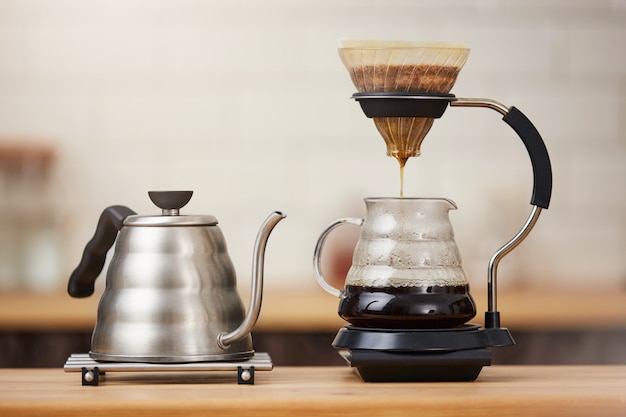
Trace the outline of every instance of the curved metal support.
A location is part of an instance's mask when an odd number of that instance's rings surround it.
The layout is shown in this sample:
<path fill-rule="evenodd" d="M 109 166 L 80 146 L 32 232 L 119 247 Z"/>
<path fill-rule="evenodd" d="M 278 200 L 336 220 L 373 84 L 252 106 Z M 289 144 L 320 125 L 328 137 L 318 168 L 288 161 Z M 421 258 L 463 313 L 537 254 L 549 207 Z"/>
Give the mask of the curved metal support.
<path fill-rule="evenodd" d="M 451 107 L 455 106 L 462 107 L 480 107 L 489 108 L 493 110 L 497 111 L 503 115 L 507 115 L 510 109 L 501 103 L 491 99 L 475 98 L 456 98 L 451 99 L 449 104 Z"/>
<path fill-rule="evenodd" d="M 502 258 L 512 251 L 514 249 L 525 239 L 532 229 L 537 221 L 542 209 L 537 206 L 533 206 L 531 213 L 523 227 L 520 230 L 514 237 L 497 251 L 494 254 L 490 259 L 488 273 L 488 312 L 497 312 L 497 267 Z"/>
<path fill-rule="evenodd" d="M 488 309 L 486 314 L 493 327 L 499 327 L 499 313 L 497 313 L 497 270 L 500 260 L 518 246 L 528 235 L 536 223 L 541 212 L 542 208 L 534 204 L 530 215 L 521 230 L 508 242 L 493 254 L 489 262 L 488 275 Z M 488 108 L 496 111 L 506 117 L 512 109 L 494 100 L 478 98 L 455 98 L 450 100 L 450 106 L 467 107 L 479 107 Z"/>

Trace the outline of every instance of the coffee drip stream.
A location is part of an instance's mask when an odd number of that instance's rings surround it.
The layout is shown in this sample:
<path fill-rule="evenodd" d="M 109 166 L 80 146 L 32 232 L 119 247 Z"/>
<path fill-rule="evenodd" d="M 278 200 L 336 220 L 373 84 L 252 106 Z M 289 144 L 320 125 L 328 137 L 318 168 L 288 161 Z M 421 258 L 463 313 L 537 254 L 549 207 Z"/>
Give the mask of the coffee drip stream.
<path fill-rule="evenodd" d="M 534 226 L 542 210 L 549 207 L 552 185 L 551 165 L 543 139 L 528 118 L 513 106 L 509 108 L 493 100 L 458 98 L 449 92 L 469 52 L 468 48 L 445 44 L 417 44 L 404 42 L 346 41 L 338 51 L 358 91 L 352 96 L 360 105 L 366 116 L 373 119 L 387 146 L 387 154 L 396 158 L 402 167 L 410 157 L 419 155 L 421 143 L 436 118 L 440 118 L 448 107 L 484 107 L 499 112 L 524 143 L 532 163 L 534 182 L 530 215 L 518 233 L 492 256 L 489 263 L 487 282 L 488 304 L 483 327 L 467 323 L 476 313 L 448 217 L 448 210 L 457 208 L 451 200 L 409 198 L 365 199 L 367 209 L 365 218 L 341 218 L 329 224 L 319 237 L 314 254 L 314 267 L 319 284 L 328 292 L 340 298 L 339 313 L 349 324 L 340 329 L 332 344 L 365 381 L 470 381 L 476 379 L 483 367 L 491 364 L 491 348 L 515 345 L 507 328 L 501 327 L 496 295 L 497 269 L 500 261 L 524 240 Z M 329 233 L 343 224 L 356 224 L 362 229 L 344 289 L 337 289 L 326 282 L 321 269 L 322 248 Z"/>

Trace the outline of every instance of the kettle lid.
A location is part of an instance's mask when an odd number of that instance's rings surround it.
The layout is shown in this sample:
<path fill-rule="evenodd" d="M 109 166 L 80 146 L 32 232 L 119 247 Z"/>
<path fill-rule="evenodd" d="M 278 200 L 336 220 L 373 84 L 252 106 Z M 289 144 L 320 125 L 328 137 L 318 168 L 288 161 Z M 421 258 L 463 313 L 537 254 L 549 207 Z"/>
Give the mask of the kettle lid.
<path fill-rule="evenodd" d="M 153 203 L 163 211 L 161 216 L 150 215 L 146 216 L 138 215 L 132 215 L 127 217 L 124 221 L 124 226 L 211 226 L 219 224 L 217 220 L 213 215 L 180 215 L 180 209 L 188 203 L 193 195 L 193 191 L 149 191 L 148 194 Z"/>

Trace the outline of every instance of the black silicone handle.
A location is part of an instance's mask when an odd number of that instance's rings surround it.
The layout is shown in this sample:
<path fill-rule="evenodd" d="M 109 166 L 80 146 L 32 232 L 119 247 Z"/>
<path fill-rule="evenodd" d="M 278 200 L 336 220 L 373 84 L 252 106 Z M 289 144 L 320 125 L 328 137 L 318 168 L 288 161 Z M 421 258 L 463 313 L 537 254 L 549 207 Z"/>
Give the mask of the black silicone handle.
<path fill-rule="evenodd" d="M 534 182 L 531 204 L 546 209 L 548 208 L 550 202 L 552 189 L 552 171 L 549 156 L 545 145 L 538 131 L 529 119 L 520 111 L 516 107 L 511 107 L 508 113 L 502 118 L 506 123 L 510 125 L 522 140 L 529 154 L 533 170 Z"/>
<path fill-rule="evenodd" d="M 70 276 L 68 284 L 68 292 L 71 296 L 79 298 L 87 297 L 93 294 L 95 281 L 103 269 L 106 259 L 106 255 L 108 251 L 113 245 L 116 239 L 118 231 L 123 227 L 123 223 L 125 218 L 136 213 L 128 207 L 122 206 L 110 206 L 103 211 L 99 219 L 94 235 L 85 247 L 80 263 Z"/>

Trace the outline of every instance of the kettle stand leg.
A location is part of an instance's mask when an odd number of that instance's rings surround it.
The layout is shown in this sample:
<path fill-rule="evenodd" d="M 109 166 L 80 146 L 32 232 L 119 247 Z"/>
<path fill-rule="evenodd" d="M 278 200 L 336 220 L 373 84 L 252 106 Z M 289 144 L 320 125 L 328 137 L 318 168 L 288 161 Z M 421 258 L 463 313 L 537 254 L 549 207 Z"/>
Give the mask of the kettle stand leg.
<path fill-rule="evenodd" d="M 98 367 L 94 367 L 93 369 L 89 369 L 85 367 L 81 367 L 82 381 L 82 386 L 98 386 L 99 384 L 100 376 L 104 377 L 105 372 L 100 372 Z"/>
<path fill-rule="evenodd" d="M 251 366 L 247 368 L 241 367 L 243 366 L 238 366 L 238 384 L 250 384 L 250 385 L 254 384 L 254 366 Z"/>

